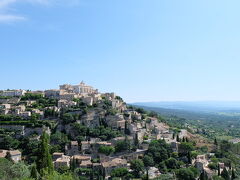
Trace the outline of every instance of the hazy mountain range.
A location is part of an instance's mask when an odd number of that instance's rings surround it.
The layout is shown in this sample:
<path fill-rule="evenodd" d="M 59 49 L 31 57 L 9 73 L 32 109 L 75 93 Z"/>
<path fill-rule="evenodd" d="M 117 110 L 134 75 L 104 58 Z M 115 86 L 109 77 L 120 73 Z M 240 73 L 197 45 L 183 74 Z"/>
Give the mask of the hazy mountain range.
<path fill-rule="evenodd" d="M 207 112 L 229 112 L 227 111 L 234 112 L 240 112 L 240 101 L 195 101 L 191 102 L 183 101 L 164 101 L 160 102 L 140 102 L 132 103 L 133 105 L 149 107 L 163 108 L 167 109 L 182 110 L 190 111 Z"/>

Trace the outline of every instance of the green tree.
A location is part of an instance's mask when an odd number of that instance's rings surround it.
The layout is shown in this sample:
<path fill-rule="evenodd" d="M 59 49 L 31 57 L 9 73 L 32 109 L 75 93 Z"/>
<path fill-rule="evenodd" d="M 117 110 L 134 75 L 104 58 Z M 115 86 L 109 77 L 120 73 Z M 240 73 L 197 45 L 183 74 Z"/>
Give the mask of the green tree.
<path fill-rule="evenodd" d="M 129 150 L 130 143 L 129 140 L 125 139 L 127 140 L 118 141 L 115 146 L 115 151 L 118 152 L 122 152 L 128 150 Z"/>
<path fill-rule="evenodd" d="M 128 121 L 125 121 L 124 132 L 126 135 L 130 135 L 130 132 L 128 128 Z"/>
<path fill-rule="evenodd" d="M 49 137 L 47 133 L 45 132 L 44 131 L 41 137 L 39 149 L 38 154 L 37 163 L 36 161 L 37 168 L 41 175 L 44 175 L 45 173 L 50 174 L 52 174 L 53 170 L 53 166 L 52 159 L 50 152 L 49 143 Z"/>
<path fill-rule="evenodd" d="M 13 164 L 10 169 L 11 173 L 11 175 L 13 178 L 17 178 L 21 177 L 22 179 L 27 178 L 31 177 L 30 176 L 30 171 L 27 165 L 26 165 L 22 162 L 18 162 L 20 163 Z"/>
<path fill-rule="evenodd" d="M 214 175 L 212 178 L 212 180 L 225 180 L 220 176 Z"/>
<path fill-rule="evenodd" d="M 182 140 L 182 142 L 186 142 L 185 139 L 185 137 L 183 137 Z"/>
<path fill-rule="evenodd" d="M 76 164 L 76 159 L 73 157 L 71 161 L 69 162 L 71 162 L 70 167 L 70 168 L 73 172 L 75 170 L 77 165 Z"/>
<path fill-rule="evenodd" d="M 207 173 L 206 175 L 205 171 L 201 171 L 203 172 L 200 174 L 199 180 L 208 180 Z"/>
<path fill-rule="evenodd" d="M 220 176 L 221 175 L 220 166 L 218 163 L 218 176 Z"/>
<path fill-rule="evenodd" d="M 11 179 L 9 175 L 10 175 L 10 170 L 13 163 L 10 161 L 4 158 L 0 158 L 0 179 L 6 180 Z"/>
<path fill-rule="evenodd" d="M 74 176 L 73 178 L 72 174 L 68 173 L 61 174 L 57 173 L 59 172 L 53 171 L 53 173 L 49 174 L 43 176 L 42 179 L 47 180 L 74 180 Z"/>
<path fill-rule="evenodd" d="M 128 169 L 126 168 L 118 168 L 114 169 L 111 173 L 111 177 L 122 177 L 122 178 L 126 176 L 128 173 Z"/>
<path fill-rule="evenodd" d="M 218 143 L 216 137 L 214 140 L 214 143 L 217 147 Z"/>
<path fill-rule="evenodd" d="M 36 166 L 36 164 L 34 163 L 31 168 L 31 176 L 30 174 L 31 178 L 33 178 L 37 180 L 39 176 Z"/>
<path fill-rule="evenodd" d="M 9 149 L 7 150 L 12 149 L 17 149 L 20 143 L 18 140 L 8 135 L 4 137 L 3 138 L 0 144 L 0 148 L 3 149 Z"/>
<path fill-rule="evenodd" d="M 177 139 L 176 137 L 177 142 L 180 142 L 180 139 L 178 133 L 177 135 Z"/>
<path fill-rule="evenodd" d="M 65 113 L 65 115 L 64 113 L 62 119 L 64 124 L 68 124 L 74 122 L 75 121 L 73 115 L 69 113 Z"/>
<path fill-rule="evenodd" d="M 188 168 L 182 168 L 176 171 L 176 175 L 178 179 L 179 180 L 195 180 L 195 177 L 194 172 L 190 171 L 192 170 Z"/>
<path fill-rule="evenodd" d="M 187 156 L 188 160 L 188 164 L 192 164 L 192 160 L 191 153 L 192 152 L 188 151 Z"/>
<path fill-rule="evenodd" d="M 209 163 L 208 166 L 211 170 L 217 170 L 218 168 L 217 164 L 215 163 Z"/>
<path fill-rule="evenodd" d="M 174 158 L 169 158 L 169 159 L 165 161 L 165 163 L 168 169 L 175 169 L 179 168 L 178 161 Z"/>
<path fill-rule="evenodd" d="M 173 133 L 172 138 L 173 139 L 175 139 L 175 133 Z"/>
<path fill-rule="evenodd" d="M 194 147 L 192 143 L 188 142 L 182 142 L 179 146 L 179 154 L 184 155 L 182 156 L 186 156 L 189 152 L 194 150 Z"/>
<path fill-rule="evenodd" d="M 52 134 L 50 138 L 51 142 L 51 144 L 60 146 L 60 151 L 64 151 L 65 145 L 65 144 L 69 142 L 68 136 L 65 134 L 58 131 L 56 133 Z"/>
<path fill-rule="evenodd" d="M 134 144 L 137 148 L 139 145 L 138 134 L 136 132 L 134 140 Z"/>
<path fill-rule="evenodd" d="M 158 164 L 158 168 L 161 173 L 167 173 L 168 170 L 166 165 L 165 162 L 166 161 L 163 161 Z"/>
<path fill-rule="evenodd" d="M 149 167 L 154 166 L 154 161 L 152 157 L 153 156 L 145 155 L 143 158 L 143 160 L 145 167 Z"/>
<path fill-rule="evenodd" d="M 170 145 L 169 145 L 164 141 L 166 140 L 153 140 L 150 144 L 148 149 L 147 154 L 148 155 L 152 157 L 155 163 L 155 164 L 159 164 L 159 163 L 168 159 L 170 154 L 172 153 L 172 149 L 171 149 Z"/>
<path fill-rule="evenodd" d="M 171 175 L 167 174 L 163 174 L 158 177 L 153 179 L 154 180 L 175 180 L 175 178 Z"/>
<path fill-rule="evenodd" d="M 89 177 L 93 174 L 92 173 L 93 170 L 89 168 L 77 168 L 77 170 L 76 168 L 74 172 L 79 176 L 85 176 Z"/>
<path fill-rule="evenodd" d="M 115 150 L 114 147 L 110 146 L 107 146 L 101 145 L 98 150 L 99 153 L 104 153 L 102 154 L 108 155 L 112 154 Z"/>
<path fill-rule="evenodd" d="M 144 164 L 142 160 L 138 159 L 131 161 L 130 166 L 130 167 L 133 171 L 133 173 L 136 178 L 140 178 L 141 177 L 141 173 L 145 172 L 144 171 Z"/>
<path fill-rule="evenodd" d="M 225 167 L 221 173 L 221 177 L 225 179 L 226 180 L 230 180 L 230 176 L 226 168 Z"/>
<path fill-rule="evenodd" d="M 238 177 L 236 175 L 235 173 L 235 170 L 232 168 L 231 180 L 233 180 Z"/>

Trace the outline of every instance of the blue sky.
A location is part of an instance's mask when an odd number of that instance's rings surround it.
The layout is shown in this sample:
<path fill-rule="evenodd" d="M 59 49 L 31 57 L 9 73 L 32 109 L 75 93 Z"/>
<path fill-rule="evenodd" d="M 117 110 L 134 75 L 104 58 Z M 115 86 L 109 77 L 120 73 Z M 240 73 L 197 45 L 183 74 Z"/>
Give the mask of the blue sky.
<path fill-rule="evenodd" d="M 0 89 L 14 88 L 31 89 L 44 89 L 57 88 L 59 84 L 68 83 L 77 84 L 82 80 L 104 92 L 113 91 L 122 96 L 127 102 L 146 101 L 175 101 L 182 100 L 186 101 L 209 100 L 240 100 L 240 32 L 240 0 L 234 0 L 229 1 L 223 0 L 108 0 L 0 0 L 0 63 L 1 67 L 0 74 L 1 78 Z"/>

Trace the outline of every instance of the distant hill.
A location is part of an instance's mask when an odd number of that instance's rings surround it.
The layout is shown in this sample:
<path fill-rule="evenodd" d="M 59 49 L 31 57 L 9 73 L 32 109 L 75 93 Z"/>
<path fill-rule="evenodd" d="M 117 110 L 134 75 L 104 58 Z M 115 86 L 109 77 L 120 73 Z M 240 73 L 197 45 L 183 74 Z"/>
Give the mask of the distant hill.
<path fill-rule="evenodd" d="M 187 124 L 195 128 L 201 129 L 207 137 L 212 137 L 216 136 L 225 138 L 240 137 L 240 102 L 156 102 L 152 103 L 151 102 L 147 103 L 135 103 L 132 105 L 143 108 L 149 111 L 154 111 L 158 113 L 167 119 L 168 123 L 176 126 L 183 127 Z"/>
<path fill-rule="evenodd" d="M 167 109 L 184 110 L 190 111 L 205 112 L 226 112 L 231 111 L 236 112 L 240 112 L 240 101 L 196 101 L 192 102 L 178 101 L 166 102 L 168 101 L 164 101 L 162 102 L 141 102 L 133 103 L 133 105 L 143 106 L 148 107 L 154 107 Z"/>

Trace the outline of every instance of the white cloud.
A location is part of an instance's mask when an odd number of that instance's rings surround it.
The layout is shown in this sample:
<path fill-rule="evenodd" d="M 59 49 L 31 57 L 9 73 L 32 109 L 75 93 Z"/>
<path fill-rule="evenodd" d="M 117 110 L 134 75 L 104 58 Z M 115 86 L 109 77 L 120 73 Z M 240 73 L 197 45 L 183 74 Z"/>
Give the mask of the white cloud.
<path fill-rule="evenodd" d="M 1 23 L 6 23 L 18 21 L 26 20 L 26 18 L 22 16 L 17 15 L 5 14 L 0 14 L 0 23 L 3 22 Z"/>
<path fill-rule="evenodd" d="M 17 0 L 1 0 L 0 3 L 0 23 L 6 23 L 18 21 L 21 21 L 25 19 L 25 17 L 19 15 L 11 14 L 10 11 L 10 6 L 13 4 L 17 2 Z"/>
<path fill-rule="evenodd" d="M 0 10 L 4 8 L 5 8 L 11 4 L 16 2 L 16 0 L 1 0 L 0 3 Z"/>
<path fill-rule="evenodd" d="M 27 18 L 24 16 L 11 13 L 11 11 L 12 10 L 9 8 L 18 3 L 28 3 L 36 5 L 58 5 L 69 6 L 73 6 L 78 5 L 80 0 L 0 0 L 0 23 L 3 22 L 10 22 L 26 20 Z"/>

